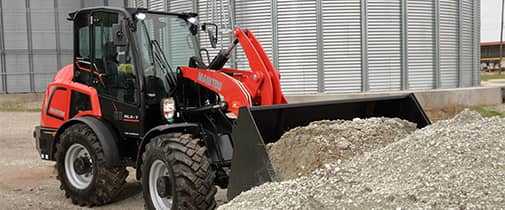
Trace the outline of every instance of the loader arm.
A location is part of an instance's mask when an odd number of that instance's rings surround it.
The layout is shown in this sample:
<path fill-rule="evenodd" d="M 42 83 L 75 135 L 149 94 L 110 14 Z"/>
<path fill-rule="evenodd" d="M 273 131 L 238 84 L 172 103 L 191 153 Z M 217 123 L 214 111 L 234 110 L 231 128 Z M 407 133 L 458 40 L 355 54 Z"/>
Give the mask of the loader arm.
<path fill-rule="evenodd" d="M 236 40 L 232 43 L 240 43 L 249 62 L 250 70 L 241 70 L 226 68 L 222 68 L 218 70 L 211 70 L 185 67 L 181 67 L 182 76 L 195 82 L 223 96 L 228 105 L 228 110 L 238 116 L 238 109 L 243 106 L 261 105 L 286 104 L 287 100 L 283 94 L 280 85 L 280 75 L 275 68 L 262 47 L 252 32 L 248 29 L 243 30 L 237 27 L 234 32 Z M 234 49 L 233 45 L 230 49 Z"/>

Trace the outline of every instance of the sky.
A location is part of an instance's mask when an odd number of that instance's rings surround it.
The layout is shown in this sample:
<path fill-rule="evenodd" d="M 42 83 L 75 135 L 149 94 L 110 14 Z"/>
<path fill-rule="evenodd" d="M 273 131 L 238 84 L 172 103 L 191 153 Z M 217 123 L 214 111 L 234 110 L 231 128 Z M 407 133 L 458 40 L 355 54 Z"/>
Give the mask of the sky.
<path fill-rule="evenodd" d="M 501 0 L 481 0 L 481 42 L 498 41 L 500 40 L 500 27 L 501 21 L 500 23 L 501 9 Z M 505 39 L 505 28 L 504 30 L 504 41 Z"/>

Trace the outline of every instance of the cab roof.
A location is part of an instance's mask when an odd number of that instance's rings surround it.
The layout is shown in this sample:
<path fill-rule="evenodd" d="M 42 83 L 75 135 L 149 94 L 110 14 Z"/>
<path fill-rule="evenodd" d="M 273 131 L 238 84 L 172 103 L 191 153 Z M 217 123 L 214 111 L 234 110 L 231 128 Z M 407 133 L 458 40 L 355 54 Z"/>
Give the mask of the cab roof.
<path fill-rule="evenodd" d="M 197 13 L 179 13 L 169 12 L 157 11 L 149 10 L 146 8 L 131 8 L 115 7 L 103 6 L 100 6 L 96 7 L 90 7 L 82 8 L 70 13 L 69 14 L 68 20 L 72 21 L 77 17 L 79 13 L 85 13 L 95 11 L 117 11 L 123 13 L 125 16 L 130 17 L 135 14 L 140 12 L 149 13 L 162 14 L 169 15 L 173 15 L 185 17 L 198 17 Z"/>

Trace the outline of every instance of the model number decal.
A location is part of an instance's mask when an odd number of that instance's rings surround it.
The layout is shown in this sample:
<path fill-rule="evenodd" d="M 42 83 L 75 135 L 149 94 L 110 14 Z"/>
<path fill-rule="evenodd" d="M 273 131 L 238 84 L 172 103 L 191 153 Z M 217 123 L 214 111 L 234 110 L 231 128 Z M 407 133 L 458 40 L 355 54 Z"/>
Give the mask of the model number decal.
<path fill-rule="evenodd" d="M 218 90 L 219 91 L 221 91 L 222 87 L 222 82 L 221 82 L 216 79 L 204 74 L 200 72 L 198 72 L 198 80 Z"/>
<path fill-rule="evenodd" d="M 130 120 L 139 120 L 139 116 L 138 115 L 128 114 L 124 114 L 123 117 L 123 119 Z"/>

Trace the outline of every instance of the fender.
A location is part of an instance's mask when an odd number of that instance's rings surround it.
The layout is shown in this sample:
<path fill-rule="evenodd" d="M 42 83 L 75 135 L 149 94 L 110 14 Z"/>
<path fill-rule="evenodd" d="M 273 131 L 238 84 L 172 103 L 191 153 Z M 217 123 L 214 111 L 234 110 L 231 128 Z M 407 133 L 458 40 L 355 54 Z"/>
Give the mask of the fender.
<path fill-rule="evenodd" d="M 117 142 L 119 138 L 117 134 L 114 130 L 109 124 L 102 120 L 92 116 L 82 116 L 84 117 L 74 118 L 66 122 L 57 130 L 56 134 L 56 138 L 53 144 L 53 151 L 51 151 L 52 156 L 55 150 L 56 142 L 59 141 L 59 137 L 64 130 L 70 126 L 78 123 L 82 123 L 86 125 L 93 130 L 99 141 L 104 153 L 104 157 L 106 161 L 107 166 L 110 167 L 117 166 L 121 165 L 121 159 Z"/>
<path fill-rule="evenodd" d="M 151 139 L 161 134 L 169 133 L 174 132 L 180 132 L 189 133 L 195 135 L 200 135 L 200 126 L 195 123 L 176 123 L 174 124 L 166 124 L 157 126 L 149 130 L 143 138 L 139 146 L 136 163 L 136 177 L 138 181 L 141 177 L 142 152 L 143 153 L 146 145 Z"/>

